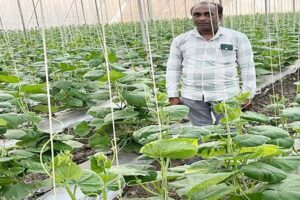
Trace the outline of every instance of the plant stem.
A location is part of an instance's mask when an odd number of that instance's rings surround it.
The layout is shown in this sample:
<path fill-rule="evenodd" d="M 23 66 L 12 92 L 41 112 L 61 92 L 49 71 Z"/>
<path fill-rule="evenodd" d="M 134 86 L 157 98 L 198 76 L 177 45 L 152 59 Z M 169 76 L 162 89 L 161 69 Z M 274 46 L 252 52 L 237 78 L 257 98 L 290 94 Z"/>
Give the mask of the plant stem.
<path fill-rule="evenodd" d="M 76 195 L 77 185 L 74 186 L 73 194 Z"/>
<path fill-rule="evenodd" d="M 75 196 L 70 189 L 68 184 L 66 184 L 65 187 L 69 195 L 72 200 L 76 200 L 76 197 Z"/>
<path fill-rule="evenodd" d="M 154 196 L 159 196 L 159 194 L 155 192 L 152 191 L 142 184 L 139 184 L 139 186 L 140 186 L 146 191 L 151 194 L 156 195 Z"/>
<path fill-rule="evenodd" d="M 161 167 L 162 179 L 162 184 L 163 196 L 164 200 L 168 200 L 168 188 L 167 173 L 167 165 L 169 162 L 169 158 L 167 158 L 166 164 L 164 158 L 161 158 L 160 163 Z"/>
<path fill-rule="evenodd" d="M 106 187 L 105 184 L 102 192 L 102 198 L 103 200 L 107 200 L 107 196 Z"/>
<path fill-rule="evenodd" d="M 232 144 L 231 134 L 229 122 L 228 117 L 228 113 L 227 111 L 225 102 L 223 102 L 224 106 L 224 113 L 226 121 L 227 138 L 227 151 L 231 154 L 233 153 L 233 149 Z"/>

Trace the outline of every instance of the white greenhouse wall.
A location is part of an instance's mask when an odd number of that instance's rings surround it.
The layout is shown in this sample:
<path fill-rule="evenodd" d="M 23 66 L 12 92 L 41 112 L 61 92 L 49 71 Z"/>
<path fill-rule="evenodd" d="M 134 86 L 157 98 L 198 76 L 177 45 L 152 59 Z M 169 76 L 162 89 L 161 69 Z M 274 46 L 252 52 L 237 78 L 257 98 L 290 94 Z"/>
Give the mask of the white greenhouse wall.
<path fill-rule="evenodd" d="M 74 24 L 97 24 L 97 19 L 95 1 L 97 1 L 98 9 L 100 13 L 100 19 L 102 23 L 110 23 L 121 22 L 120 6 L 122 13 L 122 18 L 124 22 L 133 21 L 138 21 L 139 19 L 137 7 L 137 0 L 19 0 L 24 18 L 24 23 L 26 28 L 33 28 L 37 27 L 33 6 L 33 2 L 37 5 L 37 12 L 39 24 L 42 25 L 42 19 L 40 2 L 42 2 L 46 27 L 59 26 Z M 150 18 L 156 20 L 176 18 L 190 17 L 189 11 L 191 6 L 200 1 L 198 0 L 141 0 L 144 4 L 144 14 L 146 18 Z M 222 0 L 225 15 L 248 14 L 261 13 L 265 13 L 265 0 Z M 22 29 L 22 23 L 18 7 L 17 0 L 1 0 L 0 15 L 2 24 L 0 27 L 2 29 Z M 270 3 L 269 12 L 289 12 L 293 11 L 293 0 L 266 0 Z M 296 11 L 300 11 L 300 0 L 295 0 L 295 5 Z M 215 2 L 219 2 L 221 0 L 215 0 Z M 83 9 L 85 14 L 83 17 Z M 149 11 L 150 14 L 145 14 Z"/>

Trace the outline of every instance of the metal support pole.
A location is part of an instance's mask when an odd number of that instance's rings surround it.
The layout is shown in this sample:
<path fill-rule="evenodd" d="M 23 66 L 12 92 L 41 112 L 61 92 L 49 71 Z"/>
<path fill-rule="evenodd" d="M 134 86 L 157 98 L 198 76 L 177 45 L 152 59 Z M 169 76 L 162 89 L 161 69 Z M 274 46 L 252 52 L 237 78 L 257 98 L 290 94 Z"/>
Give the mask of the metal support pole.
<path fill-rule="evenodd" d="M 98 23 L 100 26 L 101 24 L 99 13 L 98 7 L 97 0 L 94 0 L 96 10 Z"/>
<path fill-rule="evenodd" d="M 265 23 L 268 24 L 268 0 L 265 0 Z"/>
<path fill-rule="evenodd" d="M 4 30 L 4 25 L 3 24 L 1 16 L 0 19 L 0 25 L 3 32 Z"/>
<path fill-rule="evenodd" d="M 188 13 L 187 4 L 186 0 L 184 0 L 185 8 L 185 17 L 188 18 Z"/>
<path fill-rule="evenodd" d="M 219 0 L 219 3 L 222 7 L 222 0 Z"/>
<path fill-rule="evenodd" d="M 107 9 L 107 5 L 106 0 L 103 1 L 104 5 L 104 9 L 106 11 L 105 14 L 106 19 L 106 23 L 109 24 L 108 14 Z M 103 7 L 101 7 L 101 11 L 103 14 L 103 8 L 102 10 Z M 100 3 L 100 5 L 101 5 L 101 4 Z"/>
<path fill-rule="evenodd" d="M 137 0 L 138 8 L 139 15 L 140 19 L 141 30 L 142 34 L 143 43 L 146 47 L 147 43 L 146 34 L 145 27 L 145 23 L 143 13 L 142 7 L 142 3 L 141 0 Z"/>
<path fill-rule="evenodd" d="M 122 8 L 121 1 L 122 0 L 117 1 L 119 2 L 119 10 L 121 19 L 121 23 L 123 23 L 123 19 L 122 10 L 121 6 Z"/>
<path fill-rule="evenodd" d="M 33 7 L 35 15 L 37 26 L 39 28 L 40 28 L 37 14 L 36 7 L 34 0 L 32 0 Z"/>
<path fill-rule="evenodd" d="M 79 12 L 78 11 L 77 0 L 74 0 L 76 12 L 77 17 L 78 25 L 80 24 Z"/>
<path fill-rule="evenodd" d="M 176 0 L 173 1 L 174 17 L 176 19 L 177 18 L 176 11 Z"/>
<path fill-rule="evenodd" d="M 153 11 L 152 4 L 152 0 L 147 0 L 148 15 L 148 18 L 151 22 L 153 19 Z"/>
<path fill-rule="evenodd" d="M 296 11 L 295 6 L 296 8 L 296 4 L 295 0 L 293 0 L 293 13 L 297 12 Z"/>
<path fill-rule="evenodd" d="M 81 6 L 84 20 L 85 26 L 87 23 L 86 24 L 85 12 L 83 4 L 83 0 L 81 0 Z"/>
<path fill-rule="evenodd" d="M 23 28 L 24 35 L 27 40 L 27 37 L 28 39 L 27 34 L 24 21 L 22 10 L 20 3 L 20 2 L 21 1 L 17 0 L 18 7 L 21 19 Z"/>
<path fill-rule="evenodd" d="M 236 15 L 238 15 L 238 2 L 239 1 L 235 0 L 235 5 L 236 11 Z"/>

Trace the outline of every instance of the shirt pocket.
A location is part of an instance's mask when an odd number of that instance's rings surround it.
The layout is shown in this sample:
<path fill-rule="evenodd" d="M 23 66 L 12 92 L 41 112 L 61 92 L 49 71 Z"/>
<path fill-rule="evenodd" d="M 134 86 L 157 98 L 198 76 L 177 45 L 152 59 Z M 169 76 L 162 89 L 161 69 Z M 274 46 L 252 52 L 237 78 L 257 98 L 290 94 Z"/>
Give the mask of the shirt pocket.
<path fill-rule="evenodd" d="M 217 55 L 220 58 L 218 59 L 220 63 L 225 64 L 230 64 L 236 62 L 237 58 L 237 51 L 236 47 L 232 44 L 228 43 L 225 44 L 228 45 L 232 45 L 233 48 L 231 49 L 221 49 L 221 47 L 219 47 Z"/>

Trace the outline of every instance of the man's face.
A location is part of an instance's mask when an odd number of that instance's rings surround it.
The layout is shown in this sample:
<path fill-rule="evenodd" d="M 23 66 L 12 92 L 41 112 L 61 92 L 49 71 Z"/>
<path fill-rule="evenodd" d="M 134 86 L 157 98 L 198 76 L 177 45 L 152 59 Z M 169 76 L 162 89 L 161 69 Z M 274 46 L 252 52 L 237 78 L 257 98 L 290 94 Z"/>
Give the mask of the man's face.
<path fill-rule="evenodd" d="M 197 28 L 199 32 L 215 32 L 218 28 L 218 24 L 219 22 L 222 18 L 222 16 L 218 16 L 216 8 L 216 6 L 212 4 L 201 4 L 192 9 L 192 17 L 194 24 Z"/>

